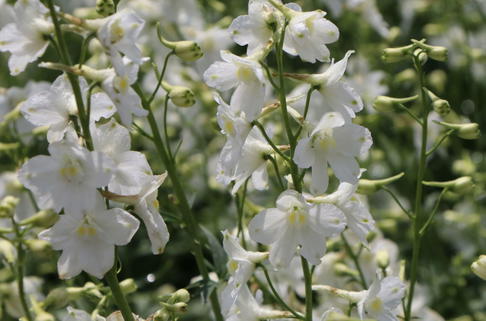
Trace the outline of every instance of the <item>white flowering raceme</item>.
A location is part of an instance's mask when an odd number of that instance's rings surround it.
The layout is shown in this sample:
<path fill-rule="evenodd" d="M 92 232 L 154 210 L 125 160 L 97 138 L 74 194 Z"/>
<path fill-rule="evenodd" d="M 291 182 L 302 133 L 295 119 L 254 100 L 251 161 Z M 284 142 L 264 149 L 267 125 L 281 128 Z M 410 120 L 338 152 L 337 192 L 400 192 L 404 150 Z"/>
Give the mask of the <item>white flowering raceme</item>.
<path fill-rule="evenodd" d="M 132 122 L 132 115 L 142 117 L 147 116 L 148 112 L 144 109 L 142 107 L 140 98 L 131 86 L 135 81 L 136 83 L 139 66 L 128 58 L 123 57 L 123 59 L 113 58 L 112 62 L 120 60 L 123 62 L 114 64 L 114 66 L 118 66 L 115 73 L 110 70 L 108 78 L 107 76 L 102 83 L 102 88 L 109 96 L 114 103 L 120 116 L 123 125 L 130 126 Z"/>
<path fill-rule="evenodd" d="M 334 193 L 324 196 L 312 198 L 311 201 L 315 203 L 328 203 L 333 204 L 343 212 L 346 218 L 347 227 L 353 231 L 356 236 L 360 239 L 360 241 L 366 244 L 367 242 L 366 238 L 369 233 L 375 229 L 375 222 L 372 217 L 367 208 L 355 194 L 358 185 L 348 184 L 350 183 L 342 182 Z"/>
<path fill-rule="evenodd" d="M 91 128 L 91 132 L 94 149 L 97 151 L 102 151 L 114 161 L 115 165 L 112 177 L 108 185 L 108 191 L 122 195 L 132 195 L 140 192 L 145 181 L 148 177 L 152 175 L 152 171 L 143 153 L 130 150 L 131 143 L 129 131 L 124 127 L 120 125 L 112 118 L 107 123 L 94 125 Z"/>
<path fill-rule="evenodd" d="M 401 301 L 405 294 L 406 285 L 397 277 L 390 276 L 379 280 L 375 280 L 367 291 L 364 291 L 364 296 L 358 303 L 358 312 L 361 319 L 366 318 L 376 319 L 378 321 L 394 321 L 399 320 L 396 311 L 401 303 Z"/>
<path fill-rule="evenodd" d="M 218 162 L 218 173 L 217 180 L 225 184 L 235 181 L 231 192 L 235 194 L 247 178 L 251 176 L 254 187 L 259 190 L 265 190 L 268 186 L 268 178 L 267 165 L 265 157 L 273 152 L 272 147 L 268 144 L 258 128 L 254 127 L 250 132 L 243 146 L 237 145 L 234 140 L 229 140 L 223 148 L 220 154 Z M 240 153 L 234 151 L 233 149 L 241 150 Z"/>
<path fill-rule="evenodd" d="M 345 226 L 345 218 L 341 211 L 333 205 L 329 204 L 323 204 L 311 206 L 306 202 L 302 195 L 293 190 L 286 190 L 278 198 L 276 202 L 277 208 L 266 209 L 253 218 L 249 225 L 249 229 L 251 238 L 256 241 L 263 244 L 270 245 L 270 262 L 277 267 L 283 267 L 288 265 L 297 250 L 297 246 L 301 247 L 300 254 L 312 264 L 317 265 L 324 254 L 326 250 L 325 239 L 343 231 Z"/>
<path fill-rule="evenodd" d="M 136 45 L 145 22 L 130 9 L 124 9 L 107 18 L 104 24 L 99 29 L 97 35 L 104 47 L 108 49 L 110 56 L 116 56 L 118 52 L 122 53 L 132 61 L 138 65 L 142 64 L 142 54 L 140 50 Z M 114 63 L 114 67 L 118 70 L 118 64 Z"/>
<path fill-rule="evenodd" d="M 288 20 L 288 25 L 285 31 L 285 36 L 283 50 L 292 55 L 298 55 L 302 60 L 313 63 L 317 60 L 322 61 L 328 61 L 330 56 L 329 50 L 325 45 L 339 40 L 339 29 L 331 22 L 323 17 L 327 14 L 323 10 L 318 10 L 307 12 L 302 12 L 300 6 L 294 3 L 290 3 L 284 6 L 279 0 L 270 0 L 271 3 L 285 15 Z"/>
<path fill-rule="evenodd" d="M 248 121 L 253 121 L 259 115 L 264 103 L 265 93 L 265 78 L 262 68 L 258 62 L 260 56 L 258 52 L 251 56 L 245 58 L 237 56 L 224 50 L 220 52 L 223 62 L 218 61 L 214 63 L 205 71 L 204 76 L 205 81 L 208 85 L 221 91 L 226 91 L 232 88 L 236 87 L 231 99 L 230 105 L 237 110 L 244 112 Z"/>
<path fill-rule="evenodd" d="M 317 117 L 321 117 L 326 111 L 335 111 L 340 113 L 345 119 L 348 122 L 355 117 L 355 113 L 361 111 L 363 107 L 363 103 L 361 98 L 359 95 L 349 84 L 342 80 L 344 74 L 346 69 L 348 60 L 350 56 L 354 51 L 348 51 L 343 59 L 342 59 L 336 63 L 332 62 L 331 64 L 323 73 L 311 75 L 307 81 L 313 85 L 318 87 L 318 93 L 319 99 L 315 103 L 314 111 L 321 112 Z"/>
<path fill-rule="evenodd" d="M 238 297 L 239 291 L 241 287 L 246 285 L 254 270 L 255 264 L 264 260 L 268 257 L 268 252 L 259 252 L 247 251 L 239 244 L 238 239 L 230 234 L 226 231 L 223 231 L 223 247 L 228 256 L 228 270 L 231 276 L 227 284 L 222 293 L 221 303 L 222 307 L 222 313 L 226 314 L 235 303 Z"/>
<path fill-rule="evenodd" d="M 247 45 L 247 54 L 250 55 L 263 48 L 272 37 L 277 25 L 277 18 L 275 17 L 274 8 L 266 2 L 262 0 L 250 0 L 248 6 L 248 15 L 243 15 L 234 19 L 228 30 L 231 34 L 232 39 L 238 44 L 242 46 Z"/>
<path fill-rule="evenodd" d="M 78 116 L 78 111 L 76 101 L 70 84 L 65 74 L 61 74 L 54 82 L 48 90 L 41 91 L 29 97 L 21 106 L 21 111 L 23 115 L 28 121 L 37 126 L 50 126 L 47 134 L 47 138 L 50 143 L 58 141 L 62 139 L 67 129 L 71 128 L 73 129 L 71 116 Z M 112 102 L 106 94 L 102 92 L 91 94 L 91 104 L 90 121 L 97 121 L 102 118 L 108 118 L 113 115 L 116 110 Z M 81 77 L 79 81 L 82 94 L 85 98 L 89 89 L 85 80 Z"/>
<path fill-rule="evenodd" d="M 350 123 L 346 123 L 342 115 L 336 112 L 329 112 L 324 115 L 308 137 L 299 140 L 296 149 L 294 159 L 295 163 L 301 168 L 307 168 L 312 167 L 312 180 L 311 189 L 317 193 L 324 193 L 328 186 L 329 177 L 327 172 L 328 162 L 337 178 L 342 182 L 347 182 L 352 184 L 356 184 L 361 173 L 359 165 L 355 158 L 368 151 L 372 143 L 371 136 L 368 130 L 361 126 Z"/>
<path fill-rule="evenodd" d="M 78 212 L 91 206 L 98 194 L 97 188 L 107 186 L 112 175 L 113 161 L 105 155 L 99 152 L 91 152 L 69 139 L 50 144 L 48 149 L 51 156 L 40 155 L 34 157 L 26 162 L 19 171 L 19 181 L 32 191 L 41 208 L 51 207 L 58 212 L 63 208 L 68 212 Z"/>
<path fill-rule="evenodd" d="M 11 75 L 17 75 L 25 70 L 27 64 L 34 61 L 44 53 L 48 45 L 48 39 L 44 36 L 49 34 L 53 31 L 54 27 L 49 17 L 49 10 L 38 0 L 23 0 L 15 2 L 14 9 L 14 22 L 5 25 L 0 31 L 0 51 L 6 52 L 7 51 L 11 53 L 8 63 Z"/>
<path fill-rule="evenodd" d="M 86 207 L 82 210 L 67 211 L 53 227 L 40 233 L 39 238 L 50 242 L 55 250 L 63 250 L 58 262 L 58 272 L 61 279 L 71 278 L 84 271 L 98 278 L 102 278 L 105 273 L 114 265 L 114 245 L 126 245 L 131 239 L 139 227 L 139 221 L 127 212 L 119 208 L 107 209 L 102 198 L 99 194 L 89 202 L 90 207 Z"/>

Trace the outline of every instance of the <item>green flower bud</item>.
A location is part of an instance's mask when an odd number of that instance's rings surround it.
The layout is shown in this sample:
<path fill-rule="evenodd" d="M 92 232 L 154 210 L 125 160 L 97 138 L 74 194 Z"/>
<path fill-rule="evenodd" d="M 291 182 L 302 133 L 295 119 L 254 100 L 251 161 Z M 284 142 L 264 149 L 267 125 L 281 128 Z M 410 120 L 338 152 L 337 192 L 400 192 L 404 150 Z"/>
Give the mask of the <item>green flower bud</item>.
<path fill-rule="evenodd" d="M 96 12 L 100 15 L 104 17 L 110 16 L 111 15 L 115 13 L 115 6 L 113 0 L 97 0 L 96 3 Z"/>
<path fill-rule="evenodd" d="M 359 279 L 359 275 L 358 271 L 355 270 L 342 263 L 336 263 L 334 266 L 334 272 L 335 272 L 337 276 L 341 276 L 345 277 L 350 276 L 353 278 Z"/>
<path fill-rule="evenodd" d="M 183 86 L 174 86 L 169 84 L 165 82 L 162 82 L 162 86 L 168 93 L 171 100 L 176 106 L 181 107 L 189 107 L 195 104 L 195 98 L 194 94 L 191 89 Z"/>
<path fill-rule="evenodd" d="M 163 45 L 170 49 L 172 49 L 174 54 L 183 60 L 188 62 L 192 62 L 199 59 L 204 55 L 199 45 L 194 41 L 187 40 L 181 41 L 169 41 L 162 37 L 159 31 L 159 39 Z"/>
<path fill-rule="evenodd" d="M 447 188 L 453 192 L 464 194 L 470 192 L 474 187 L 475 186 L 473 181 L 471 177 L 469 176 L 463 176 L 453 180 L 443 182 L 429 181 L 423 181 L 423 184 L 427 186 L 436 187 Z"/>
<path fill-rule="evenodd" d="M 476 261 L 472 263 L 471 268 L 474 273 L 479 277 L 484 280 L 486 280 L 486 255 L 480 255 L 480 256 Z"/>
<path fill-rule="evenodd" d="M 173 294 L 170 300 L 170 301 L 175 302 L 181 302 L 188 303 L 190 299 L 190 293 L 185 289 L 179 289 Z"/>
<path fill-rule="evenodd" d="M 388 178 L 377 180 L 373 180 L 361 179 L 359 180 L 357 192 L 361 194 L 364 194 L 369 195 L 375 192 L 380 189 L 384 186 L 398 180 L 405 175 L 403 172 Z"/>
<path fill-rule="evenodd" d="M 427 52 L 421 48 L 418 48 L 414 50 L 413 55 L 414 56 L 416 57 L 421 65 L 423 65 L 427 62 L 428 58 Z"/>
<path fill-rule="evenodd" d="M 187 303 L 182 302 L 178 302 L 173 304 L 166 303 L 162 303 L 163 307 L 169 312 L 174 313 L 183 313 L 187 311 L 187 307 L 188 307 Z"/>
<path fill-rule="evenodd" d="M 427 53 L 429 57 L 435 60 L 443 62 L 447 60 L 448 56 L 448 52 L 447 48 L 439 46 L 430 46 L 430 50 L 427 50 Z"/>
<path fill-rule="evenodd" d="M 391 112 L 396 110 L 397 109 L 397 105 L 400 104 L 406 103 L 414 100 L 418 98 L 418 96 L 414 96 L 403 98 L 397 98 L 385 96 L 378 96 L 373 103 L 373 108 L 377 110 L 377 111 L 386 112 Z"/>
<path fill-rule="evenodd" d="M 390 264 L 390 260 L 389 253 L 385 250 L 379 250 L 375 255 L 375 259 L 378 266 L 379 267 L 382 269 L 386 269 L 389 265 Z"/>
<path fill-rule="evenodd" d="M 0 203 L 0 218 L 8 218 L 12 217 L 15 213 L 15 209 L 19 201 L 19 198 L 11 196 L 7 196 L 1 200 Z"/>
<path fill-rule="evenodd" d="M 167 321 L 171 320 L 171 317 L 169 313 L 164 309 L 161 309 L 157 311 L 153 314 L 153 321 Z"/>
<path fill-rule="evenodd" d="M 136 291 L 138 288 L 134 280 L 135 279 L 129 278 L 120 282 L 120 287 L 122 291 L 125 295 L 128 294 L 136 292 Z"/>
<path fill-rule="evenodd" d="M 23 220 L 18 224 L 23 225 L 27 225 L 31 224 L 34 226 L 39 227 L 48 228 L 55 224 L 59 218 L 59 215 L 55 212 L 51 210 L 41 210 L 32 216 L 27 218 Z"/>
<path fill-rule="evenodd" d="M 407 46 L 392 48 L 387 48 L 383 50 L 382 58 L 384 62 L 389 63 L 398 62 L 406 59 L 409 53 L 412 48 L 412 44 Z"/>
<path fill-rule="evenodd" d="M 476 123 L 454 124 L 445 122 L 437 122 L 442 125 L 444 125 L 443 126 L 451 129 L 455 129 L 457 136 L 463 139 L 473 140 L 479 138 L 480 134 L 479 125 Z"/>
<path fill-rule="evenodd" d="M 0 257 L 3 256 L 7 262 L 12 263 L 14 263 L 16 259 L 17 255 L 16 249 L 15 248 L 13 244 L 6 240 L 0 239 Z"/>

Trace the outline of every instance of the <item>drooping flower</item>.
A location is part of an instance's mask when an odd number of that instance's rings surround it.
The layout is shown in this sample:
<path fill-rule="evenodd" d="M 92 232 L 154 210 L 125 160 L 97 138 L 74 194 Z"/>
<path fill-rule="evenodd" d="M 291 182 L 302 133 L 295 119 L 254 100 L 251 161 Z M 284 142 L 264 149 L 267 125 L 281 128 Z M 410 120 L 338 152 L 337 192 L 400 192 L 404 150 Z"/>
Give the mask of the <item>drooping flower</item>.
<path fill-rule="evenodd" d="M 21 106 L 21 112 L 28 121 L 37 126 L 50 126 L 47 134 L 47 138 L 50 143 L 61 140 L 68 128 L 73 128 L 71 116 L 78 116 L 77 104 L 70 84 L 65 73 L 57 78 L 48 90 L 41 91 L 31 96 Z M 113 105 L 113 103 L 106 94 L 102 92 L 98 92 L 91 95 L 91 104 L 90 121 L 97 121 L 102 118 L 108 118 L 113 115 L 116 110 Z M 85 80 L 81 77 L 79 81 L 83 97 L 85 97 L 89 89 Z"/>
<path fill-rule="evenodd" d="M 299 245 L 300 247 L 300 254 L 304 257 L 312 264 L 317 265 L 324 254 L 326 250 L 325 239 L 343 231 L 345 226 L 345 218 L 341 211 L 333 205 L 329 204 L 321 204 L 312 206 L 307 203 L 301 194 L 293 190 L 286 190 L 278 198 L 276 202 L 277 208 L 266 209 L 253 218 L 249 225 L 249 229 L 251 238 L 256 241 L 263 244 L 270 245 L 270 261 L 274 266 L 279 267 L 287 266 L 296 252 Z"/>
<path fill-rule="evenodd" d="M 257 53 L 251 56 L 245 58 L 237 56 L 223 49 L 220 53 L 224 62 L 217 61 L 210 66 L 204 73 L 205 82 L 210 86 L 221 91 L 226 91 L 236 87 L 231 99 L 230 104 L 235 111 L 244 111 L 247 121 L 253 121 L 259 114 L 263 107 L 265 95 L 265 80 L 262 68 L 258 62 L 259 54 Z"/>
<path fill-rule="evenodd" d="M 370 147 L 372 143 L 371 136 L 367 128 L 351 123 L 346 123 L 341 114 L 334 112 L 329 112 L 324 115 L 308 137 L 299 140 L 296 149 L 294 159 L 295 163 L 301 168 L 307 168 L 312 167 L 312 182 L 311 187 L 314 192 L 319 193 L 324 193 L 328 186 L 328 178 L 327 168 L 329 163 L 338 179 L 342 182 L 347 182 L 351 184 L 356 184 L 360 175 L 360 167 L 355 158 L 365 153 Z"/>
<path fill-rule="evenodd" d="M 126 245 L 131 239 L 139 227 L 139 221 L 127 212 L 119 208 L 106 209 L 104 201 L 100 194 L 96 196 L 83 210 L 67 211 L 53 227 L 40 233 L 39 238 L 50 242 L 55 250 L 63 250 L 58 262 L 58 272 L 61 279 L 69 279 L 84 271 L 98 278 L 102 278 L 105 273 L 114 265 L 114 245 Z"/>
<path fill-rule="evenodd" d="M 90 207 L 98 193 L 97 188 L 107 186 L 110 180 L 113 163 L 109 157 L 99 152 L 91 152 L 69 139 L 50 144 L 48 149 L 51 156 L 40 155 L 34 157 L 26 162 L 19 171 L 19 179 L 22 184 L 32 191 L 42 209 L 51 207 L 58 212 L 63 208 L 67 212 L 78 212 Z"/>
<path fill-rule="evenodd" d="M 25 70 L 27 64 L 34 61 L 44 53 L 49 43 L 45 36 L 53 32 L 54 28 L 49 16 L 49 10 L 38 0 L 23 0 L 15 2 L 14 9 L 14 22 L 5 25 L 0 31 L 0 51 L 5 52 L 7 51 L 11 53 L 8 63 L 11 75 L 17 75 Z"/>

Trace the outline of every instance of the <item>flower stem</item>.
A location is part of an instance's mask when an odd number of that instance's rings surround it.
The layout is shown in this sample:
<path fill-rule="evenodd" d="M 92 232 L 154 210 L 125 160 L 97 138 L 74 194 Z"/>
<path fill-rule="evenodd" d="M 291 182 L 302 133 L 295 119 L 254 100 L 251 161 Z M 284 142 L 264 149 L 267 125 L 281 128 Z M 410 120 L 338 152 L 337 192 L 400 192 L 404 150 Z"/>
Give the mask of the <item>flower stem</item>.
<path fill-rule="evenodd" d="M 312 293 L 312 277 L 307 260 L 302 256 L 301 255 L 302 270 L 303 268 L 305 283 L 305 292 L 306 294 L 305 299 L 306 313 L 305 320 L 308 321 L 312 321 L 313 302 L 312 301 L 313 294 Z"/>
<path fill-rule="evenodd" d="M 115 262 L 112 268 L 105 274 L 105 278 L 111 290 L 116 303 L 122 314 L 125 321 L 135 321 L 133 315 L 126 299 L 120 287 L 119 282 L 117 276 L 117 260 L 115 257 Z"/>
<path fill-rule="evenodd" d="M 342 239 L 345 246 L 345 249 L 348 254 L 352 259 L 358 271 L 360 278 L 360 282 L 364 290 L 368 288 L 368 286 L 359 262 L 358 257 L 354 252 L 349 244 L 349 243 L 343 234 L 341 234 Z"/>
<path fill-rule="evenodd" d="M 422 102 L 423 111 L 421 124 L 422 128 L 422 135 L 420 155 L 417 175 L 413 222 L 413 243 L 409 290 L 408 295 L 405 313 L 405 321 L 409 321 L 412 319 L 411 312 L 413 298 L 415 286 L 417 279 L 418 264 L 421 245 L 421 237 L 420 233 L 422 217 L 422 210 L 423 188 L 422 182 L 424 177 L 426 160 L 427 157 L 426 152 L 428 124 L 429 106 L 426 94 L 423 89 L 425 85 L 424 80 L 424 74 L 421 63 L 418 58 L 414 56 L 415 65 L 418 73 L 420 86 L 420 94 Z"/>

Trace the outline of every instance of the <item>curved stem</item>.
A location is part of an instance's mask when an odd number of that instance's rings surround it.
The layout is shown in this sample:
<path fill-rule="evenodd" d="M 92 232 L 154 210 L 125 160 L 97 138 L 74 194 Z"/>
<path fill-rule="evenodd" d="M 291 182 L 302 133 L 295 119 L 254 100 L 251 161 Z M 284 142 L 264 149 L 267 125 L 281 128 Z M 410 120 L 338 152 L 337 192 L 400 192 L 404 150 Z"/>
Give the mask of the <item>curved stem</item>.
<path fill-rule="evenodd" d="M 448 137 L 456 130 L 454 129 L 450 129 L 440 137 L 440 138 L 436 143 L 430 150 L 426 152 L 426 156 L 428 157 L 429 156 L 439 148 L 440 146 L 445 140 Z"/>
<path fill-rule="evenodd" d="M 272 155 L 267 155 L 266 158 L 267 159 L 271 162 L 274 168 L 278 183 L 283 192 L 284 189 L 285 191 L 285 186 L 283 182 L 282 181 L 280 172 L 278 166 L 277 162 L 274 157 L 270 156 Z"/>
<path fill-rule="evenodd" d="M 443 197 L 448 190 L 448 188 L 444 188 L 441 192 L 435 204 L 433 209 L 426 222 L 422 227 L 419 232 L 420 237 L 424 237 L 423 236 L 427 230 L 427 229 L 432 222 L 433 219 L 437 211 L 441 201 Z"/>
<path fill-rule="evenodd" d="M 156 87 L 152 93 L 149 99 L 147 101 L 149 105 L 153 100 L 154 100 L 155 96 L 161 85 L 167 68 L 169 59 L 174 52 L 172 50 L 171 52 L 167 54 L 164 60 L 163 68 L 162 71 L 158 77 L 158 81 Z M 157 70 L 155 68 L 155 70 L 157 74 Z"/>
<path fill-rule="evenodd" d="M 115 254 L 115 262 L 112 268 L 105 274 L 105 278 L 111 290 L 116 303 L 122 314 L 125 321 L 135 321 L 133 315 L 126 299 L 120 287 L 119 282 L 117 276 L 117 259 Z"/>
<path fill-rule="evenodd" d="M 345 249 L 349 256 L 350 255 L 358 271 L 360 278 L 360 282 L 364 290 L 368 288 L 368 286 L 359 262 L 358 257 L 353 251 L 347 240 L 343 234 L 341 234 L 341 237 L 345 246 Z"/>
<path fill-rule="evenodd" d="M 396 203 L 407 216 L 411 219 L 413 219 L 413 215 L 402 205 L 398 198 L 388 187 L 384 186 L 380 187 L 391 196 Z"/>
<path fill-rule="evenodd" d="M 305 283 L 305 294 L 306 292 L 305 300 L 306 312 L 306 316 L 305 320 L 308 321 L 312 321 L 313 302 L 312 285 L 312 277 L 307 260 L 302 256 L 301 255 L 302 270 L 303 268 Z"/>

